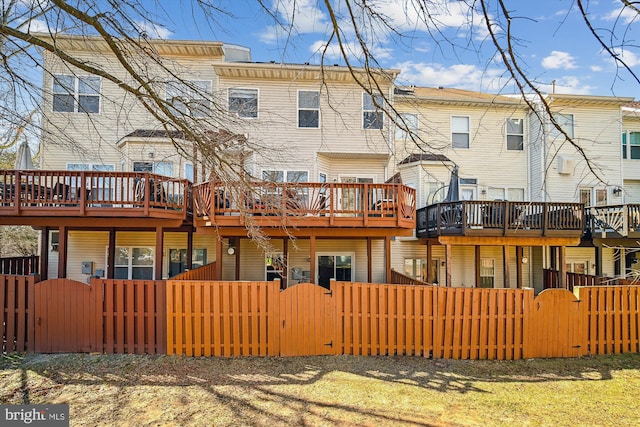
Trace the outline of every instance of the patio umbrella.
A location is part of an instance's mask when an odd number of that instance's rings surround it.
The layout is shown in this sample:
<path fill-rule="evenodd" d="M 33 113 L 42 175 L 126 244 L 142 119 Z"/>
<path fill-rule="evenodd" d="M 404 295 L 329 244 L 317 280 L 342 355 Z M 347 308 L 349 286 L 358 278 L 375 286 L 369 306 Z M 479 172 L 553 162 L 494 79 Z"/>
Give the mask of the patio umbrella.
<path fill-rule="evenodd" d="M 29 170 L 33 169 L 33 163 L 30 149 L 26 140 L 19 145 L 16 155 L 16 159 L 15 162 L 14 169 L 19 170 Z"/>
<path fill-rule="evenodd" d="M 451 175 L 450 182 L 445 200 L 445 202 L 452 202 L 460 200 L 460 191 L 458 170 L 458 166 L 454 166 Z"/>

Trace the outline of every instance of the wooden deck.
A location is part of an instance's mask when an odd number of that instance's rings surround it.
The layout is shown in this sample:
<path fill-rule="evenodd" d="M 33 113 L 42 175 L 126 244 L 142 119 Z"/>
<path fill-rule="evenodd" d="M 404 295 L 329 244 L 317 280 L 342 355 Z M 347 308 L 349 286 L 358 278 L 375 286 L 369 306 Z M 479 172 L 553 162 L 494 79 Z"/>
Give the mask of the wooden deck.
<path fill-rule="evenodd" d="M 0 172 L 0 224 L 27 225 L 58 225 L 66 222 L 75 225 L 91 224 L 95 225 L 106 224 L 113 226 L 120 225 L 137 226 L 136 221 L 145 221 L 146 226 L 167 223 L 177 226 L 190 219 L 191 213 L 191 183 L 187 180 L 181 180 L 148 173 L 105 172 L 77 171 L 4 170 Z"/>
<path fill-rule="evenodd" d="M 237 191 L 238 186 L 232 190 L 220 183 L 212 182 L 194 186 L 194 224 L 198 227 L 226 228 L 227 233 L 233 228 L 244 229 L 248 224 L 268 228 L 296 228 L 296 234 L 307 235 L 310 229 L 338 228 L 362 235 L 382 235 L 390 233 L 397 235 L 411 235 L 415 227 L 415 190 L 400 184 L 292 183 L 268 183 L 258 182 L 243 186 L 249 191 Z"/>
<path fill-rule="evenodd" d="M 546 236 L 551 237 L 580 237 L 584 229 L 584 204 L 574 203 L 528 202 L 491 201 L 456 201 L 436 204 L 417 210 L 416 237 L 425 238 L 445 236 L 477 236 L 494 237 L 503 236 L 526 237 Z"/>
<path fill-rule="evenodd" d="M 640 204 L 625 204 L 623 205 L 595 206 L 587 208 L 587 225 L 594 238 L 632 238 L 636 239 L 640 238 Z"/>

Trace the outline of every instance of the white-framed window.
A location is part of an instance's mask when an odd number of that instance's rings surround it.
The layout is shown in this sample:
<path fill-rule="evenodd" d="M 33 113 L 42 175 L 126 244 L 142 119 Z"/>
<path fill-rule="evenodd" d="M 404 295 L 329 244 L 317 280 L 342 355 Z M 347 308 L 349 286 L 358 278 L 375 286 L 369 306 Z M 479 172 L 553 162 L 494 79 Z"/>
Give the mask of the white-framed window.
<path fill-rule="evenodd" d="M 232 113 L 236 113 L 239 117 L 248 118 L 258 118 L 258 89 L 232 88 L 228 88 L 228 95 L 229 111 Z"/>
<path fill-rule="evenodd" d="M 320 95 L 319 91 L 298 90 L 298 128 L 320 128 Z"/>
<path fill-rule="evenodd" d="M 212 82 L 204 80 L 196 80 L 192 81 L 170 81 L 166 82 L 166 102 L 172 106 L 174 113 L 179 112 L 183 115 L 189 115 L 192 117 L 207 117 L 210 113 L 210 102 L 212 87 Z"/>
<path fill-rule="evenodd" d="M 322 183 L 326 183 L 327 181 L 327 174 L 325 173 L 320 172 L 319 175 L 319 182 Z"/>
<path fill-rule="evenodd" d="M 480 288 L 493 288 L 495 285 L 495 259 L 489 258 L 480 258 Z"/>
<path fill-rule="evenodd" d="M 56 231 L 50 231 L 49 240 L 50 248 L 51 252 L 58 252 L 59 250 L 59 231 L 55 230 Z"/>
<path fill-rule="evenodd" d="M 623 159 L 640 159 L 640 132 L 628 131 L 622 133 L 622 149 Z"/>
<path fill-rule="evenodd" d="M 460 196 L 461 200 L 477 200 L 477 178 L 460 178 Z"/>
<path fill-rule="evenodd" d="M 553 113 L 553 117 L 560 127 L 570 138 L 574 138 L 574 115 L 572 114 Z M 562 135 L 558 129 L 550 122 L 550 135 L 552 139 L 558 138 Z"/>
<path fill-rule="evenodd" d="M 53 76 L 53 104 L 52 108 L 54 112 L 90 113 L 93 114 L 100 112 L 100 98 L 101 78 L 97 76 L 78 76 L 61 74 Z"/>
<path fill-rule="evenodd" d="M 308 182 L 308 171 L 284 170 L 263 170 L 262 175 L 263 180 L 271 182 Z"/>
<path fill-rule="evenodd" d="M 404 140 L 408 139 L 411 133 L 415 134 L 418 129 L 418 115 L 411 113 L 400 113 L 398 116 L 395 134 L 395 138 L 399 140 Z"/>
<path fill-rule="evenodd" d="M 404 263 L 404 275 L 412 278 L 418 280 L 426 282 L 427 280 L 427 263 L 425 258 L 405 258 Z"/>
<path fill-rule="evenodd" d="M 521 118 L 517 119 L 513 118 L 509 118 L 506 122 L 506 130 L 507 146 L 507 150 L 522 151 L 524 147 L 524 120 Z"/>
<path fill-rule="evenodd" d="M 165 161 L 155 161 L 151 162 L 145 161 L 134 161 L 133 164 L 133 172 L 148 172 L 166 176 L 173 177 L 173 163 Z"/>
<path fill-rule="evenodd" d="M 602 206 L 607 204 L 607 188 L 600 188 L 584 187 L 579 190 L 580 203 L 583 203 L 586 207 L 591 206 Z"/>
<path fill-rule="evenodd" d="M 428 182 L 426 186 L 427 190 L 427 205 L 435 204 L 442 201 L 446 195 L 445 184 L 441 182 Z"/>
<path fill-rule="evenodd" d="M 384 125 L 384 118 L 382 109 L 384 105 L 384 97 L 381 95 L 375 95 L 373 96 L 367 93 L 363 93 L 363 129 L 367 130 L 374 129 L 383 129 Z"/>
<path fill-rule="evenodd" d="M 470 120 L 469 116 L 451 116 L 451 139 L 453 148 L 470 148 Z"/>
<path fill-rule="evenodd" d="M 191 163 L 188 163 L 188 162 L 184 164 L 184 174 L 185 178 L 193 183 L 194 179 L 194 165 Z"/>
<path fill-rule="evenodd" d="M 154 248 L 148 247 L 115 247 L 114 273 L 115 279 L 140 280 L 154 280 L 155 262 Z"/>
<path fill-rule="evenodd" d="M 92 176 L 88 178 L 89 182 L 88 188 L 87 199 L 108 201 L 113 199 L 115 192 L 115 178 L 99 176 Z M 66 168 L 70 171 L 83 171 L 106 172 L 111 172 L 115 171 L 115 165 L 111 164 L 74 163 L 67 163 Z M 78 177 L 69 177 L 66 182 L 72 189 L 77 189 L 81 184 Z M 71 198 L 80 197 L 79 193 L 74 193 L 74 190 L 67 196 Z"/>
<path fill-rule="evenodd" d="M 508 188 L 492 187 L 488 187 L 487 190 L 487 200 L 497 200 L 520 201 L 524 201 L 524 188 Z"/>

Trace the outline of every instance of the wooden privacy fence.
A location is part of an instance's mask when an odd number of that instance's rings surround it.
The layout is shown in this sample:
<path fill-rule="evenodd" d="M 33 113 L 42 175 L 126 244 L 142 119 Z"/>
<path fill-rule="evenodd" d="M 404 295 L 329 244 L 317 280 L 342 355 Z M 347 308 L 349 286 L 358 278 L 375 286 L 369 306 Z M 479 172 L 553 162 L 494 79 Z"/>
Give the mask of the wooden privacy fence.
<path fill-rule="evenodd" d="M 55 279 L 39 282 L 37 276 L 0 276 L 0 316 L 3 352 L 73 352 L 183 354 L 193 356 L 274 356 L 336 354 L 363 355 L 412 355 L 438 358 L 502 360 L 640 352 L 640 286 L 599 286 L 577 287 L 573 293 L 563 289 L 548 289 L 534 298 L 533 289 L 489 289 L 357 283 L 332 281 L 330 290 L 308 283 L 298 284 L 280 292 L 280 282 L 149 281 L 93 279 L 87 284 L 65 279 Z"/>
<path fill-rule="evenodd" d="M 2 328 L 0 347 L 0 353 L 33 351 L 35 338 L 34 333 L 34 284 L 39 281 L 39 276 L 16 276 L 0 275 L 0 324 Z"/>
<path fill-rule="evenodd" d="M 35 284 L 36 341 L 35 351 L 46 353 L 69 352 L 132 353 L 164 354 L 165 350 L 165 297 L 163 281 L 96 279 L 91 279 L 89 285 L 68 279 L 52 279 Z"/>

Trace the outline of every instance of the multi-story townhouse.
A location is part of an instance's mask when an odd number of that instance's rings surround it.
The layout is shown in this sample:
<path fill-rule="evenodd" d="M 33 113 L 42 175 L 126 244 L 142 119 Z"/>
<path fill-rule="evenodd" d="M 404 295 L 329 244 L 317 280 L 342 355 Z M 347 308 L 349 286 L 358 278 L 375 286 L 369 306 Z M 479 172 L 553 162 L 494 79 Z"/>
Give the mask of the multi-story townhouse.
<path fill-rule="evenodd" d="M 328 287 L 329 278 L 381 282 L 391 274 L 391 237 L 412 235 L 415 221 L 414 190 L 400 184 L 387 183 L 393 129 L 380 109 L 385 100 L 364 90 L 370 75 L 343 67 L 324 67 L 305 64 L 251 63 L 249 49 L 217 42 L 151 41 L 151 46 L 163 59 L 164 68 L 149 81 L 168 100 L 179 99 L 182 104 L 171 106 L 188 110 L 195 116 L 205 115 L 215 105 L 231 118 L 209 132 L 214 142 L 228 143 L 227 158 L 244 185 L 217 181 L 216 166 L 209 163 L 202 146 L 195 147 L 184 134 L 177 132 L 109 80 L 84 73 L 45 52 L 41 170 L 5 173 L 3 194 L 2 223 L 31 225 L 42 229 L 43 276 L 85 280 L 91 276 L 114 278 L 168 278 L 187 268 L 215 262 L 215 278 L 246 280 L 282 279 L 285 284 L 308 280 Z M 57 46 L 79 58 L 103 65 L 114 75 L 125 75 L 102 40 L 84 37 L 56 36 Z M 386 70 L 376 74 L 377 85 L 391 100 L 397 70 Z M 169 75 L 170 70 L 181 77 L 181 83 Z M 193 94 L 211 93 L 210 100 Z M 184 82 L 199 90 L 190 93 Z"/>
<path fill-rule="evenodd" d="M 394 248 L 394 268 L 404 268 L 405 274 L 454 286 L 519 287 L 528 286 L 541 290 L 544 285 L 543 269 L 596 274 L 596 263 L 599 273 L 614 274 L 614 250 L 595 250 L 591 241 L 582 240 L 584 215 L 582 205 L 619 203 L 623 179 L 618 136 L 621 131 L 620 107 L 630 98 L 554 95 L 547 99 L 551 114 L 578 146 L 584 151 L 584 155 L 553 127 L 547 111 L 541 108 L 532 109 L 522 99 L 450 89 L 418 88 L 397 89 L 395 107 L 400 113 L 399 122 L 416 130 L 417 140 L 409 137 L 404 129 L 398 129 L 396 136 L 397 167 L 405 183 L 415 187 L 419 210 L 416 239 L 399 239 Z M 454 172 L 458 175 L 459 192 L 448 192 Z"/>

